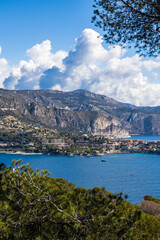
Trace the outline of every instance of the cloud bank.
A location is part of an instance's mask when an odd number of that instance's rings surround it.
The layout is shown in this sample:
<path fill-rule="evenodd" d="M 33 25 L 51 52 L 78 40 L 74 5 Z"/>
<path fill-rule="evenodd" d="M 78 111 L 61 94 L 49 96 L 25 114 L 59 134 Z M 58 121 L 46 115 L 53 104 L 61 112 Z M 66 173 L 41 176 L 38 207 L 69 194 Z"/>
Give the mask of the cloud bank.
<path fill-rule="evenodd" d="M 131 103 L 137 105 L 152 105 L 150 106 L 160 105 L 160 75 L 159 77 L 160 61 L 159 57 L 153 60 L 145 60 L 137 55 L 131 57 L 127 57 L 127 51 L 118 46 L 113 46 L 108 49 L 105 49 L 102 44 L 104 39 L 96 32 L 90 29 L 85 29 L 82 33 L 80 37 L 75 40 L 75 48 L 69 52 L 59 51 L 53 54 L 51 47 L 51 42 L 48 40 L 34 46 L 26 52 L 29 59 L 29 61 L 21 60 L 18 66 L 9 66 L 6 59 L 0 59 L 0 86 L 9 89 L 52 89 L 70 91 L 82 88 L 97 93 L 106 95 L 114 98 L 119 101 Z"/>

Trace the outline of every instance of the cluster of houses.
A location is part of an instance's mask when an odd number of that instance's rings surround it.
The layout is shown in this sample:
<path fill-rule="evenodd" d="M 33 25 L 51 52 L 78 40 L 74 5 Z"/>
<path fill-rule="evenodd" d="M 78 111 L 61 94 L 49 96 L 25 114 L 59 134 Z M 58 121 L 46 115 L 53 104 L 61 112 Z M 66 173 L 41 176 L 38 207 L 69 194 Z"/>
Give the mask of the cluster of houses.
<path fill-rule="evenodd" d="M 59 135 L 58 131 L 54 129 L 50 129 L 40 126 L 34 126 L 30 124 L 23 123 L 15 118 L 14 116 L 8 116 L 1 117 L 0 122 L 1 135 L 0 144 L 0 151 L 19 151 L 23 148 L 24 151 L 45 151 L 45 149 L 53 148 L 57 148 L 62 154 L 67 151 L 67 147 L 71 152 L 73 148 L 74 154 L 79 154 L 83 153 L 89 155 L 109 153 L 119 153 L 123 152 L 132 153 L 145 153 L 160 154 L 160 141 L 143 141 L 139 140 L 119 139 L 111 139 L 103 138 L 95 136 L 88 136 L 84 134 L 76 138 L 73 136 L 68 134 L 68 136 Z M 11 141 L 9 136 L 7 140 L 3 140 L 3 130 L 5 134 L 13 134 L 16 136 L 22 136 L 16 139 L 20 141 Z"/>
<path fill-rule="evenodd" d="M 122 139 L 118 140 L 111 140 L 111 142 L 105 146 L 108 147 L 108 151 L 111 152 L 119 152 L 136 153 L 151 153 L 160 154 L 160 141 L 151 141 L 133 140 L 129 140 Z"/>

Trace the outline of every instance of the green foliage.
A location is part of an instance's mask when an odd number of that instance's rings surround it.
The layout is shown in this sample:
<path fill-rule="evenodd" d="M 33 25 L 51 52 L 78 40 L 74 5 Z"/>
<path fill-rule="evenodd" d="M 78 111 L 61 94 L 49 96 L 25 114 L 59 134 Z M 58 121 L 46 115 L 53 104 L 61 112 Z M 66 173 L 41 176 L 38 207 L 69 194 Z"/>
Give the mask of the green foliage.
<path fill-rule="evenodd" d="M 160 204 L 160 199 L 155 198 L 150 195 L 145 195 L 144 198 L 144 200 L 150 201 Z"/>
<path fill-rule="evenodd" d="M 159 0 L 136 0 L 138 1 L 130 0 L 94 0 L 95 2 L 94 8 L 95 8 L 93 19 L 95 25 L 103 29 L 104 33 L 104 38 L 107 43 L 114 44 L 121 43 L 119 44 L 123 45 L 127 42 L 130 46 L 133 44 L 137 50 L 142 55 L 157 56 L 160 52 L 160 5 Z"/>
<path fill-rule="evenodd" d="M 79 240 L 101 240 L 108 239 L 106 240 L 141 239 L 149 240 L 152 239 L 158 239 L 157 237 L 160 232 L 160 222 L 154 217 L 144 214 L 138 207 L 131 204 L 124 200 L 122 194 L 113 194 L 107 191 L 103 188 L 96 187 L 88 190 L 80 187 L 75 188 L 74 184 L 70 183 L 63 179 L 59 178 L 57 179 L 49 177 L 48 171 L 35 171 L 28 165 L 22 165 L 21 160 L 17 161 L 13 161 L 13 166 L 1 169 L 1 179 L 2 193 L 0 200 L 0 239 L 7 240 L 7 239 L 18 240 L 42 240 L 46 239 L 65 240 L 70 240 L 74 239 Z"/>

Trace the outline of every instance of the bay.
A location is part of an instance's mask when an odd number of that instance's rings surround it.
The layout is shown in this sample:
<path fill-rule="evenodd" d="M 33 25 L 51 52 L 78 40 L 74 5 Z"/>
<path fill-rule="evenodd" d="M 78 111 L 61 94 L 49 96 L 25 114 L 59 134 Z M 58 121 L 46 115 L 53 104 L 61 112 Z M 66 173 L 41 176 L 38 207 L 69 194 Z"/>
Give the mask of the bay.
<path fill-rule="evenodd" d="M 135 140 L 150 141 L 160 141 L 160 135 L 131 135 L 131 137 L 126 139 Z"/>
<path fill-rule="evenodd" d="M 143 200 L 144 195 L 149 194 L 155 197 L 160 198 L 160 155 L 140 154 L 105 154 L 104 156 L 90 157 L 72 156 L 74 157 L 62 156 L 34 155 L 24 155 L 0 154 L 0 161 L 5 163 L 6 167 L 10 165 L 13 159 L 23 158 L 23 164 L 29 163 L 33 169 L 39 168 L 41 170 L 46 169 L 50 172 L 52 177 L 58 177 L 63 178 L 73 183 L 77 186 L 88 188 L 92 188 L 96 186 L 104 187 L 109 191 L 116 193 L 123 192 L 124 194 L 128 194 L 128 201 L 137 204 Z M 101 162 L 102 159 L 106 159 L 106 162 Z"/>

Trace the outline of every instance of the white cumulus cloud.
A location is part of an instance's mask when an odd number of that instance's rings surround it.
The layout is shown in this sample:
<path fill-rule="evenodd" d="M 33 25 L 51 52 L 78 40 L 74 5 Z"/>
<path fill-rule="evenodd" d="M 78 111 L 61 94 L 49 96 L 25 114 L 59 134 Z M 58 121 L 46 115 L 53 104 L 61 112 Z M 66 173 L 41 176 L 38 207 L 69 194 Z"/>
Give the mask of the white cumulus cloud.
<path fill-rule="evenodd" d="M 81 88 L 112 97 L 119 101 L 131 103 L 137 105 L 160 105 L 160 100 L 159 96 L 160 88 L 160 78 L 159 74 L 160 64 L 160 57 L 153 60 L 147 60 L 140 57 L 137 54 L 131 57 L 127 57 L 127 52 L 119 46 L 112 46 L 107 49 L 103 47 L 103 39 L 96 31 L 89 29 L 85 29 L 80 36 L 75 41 L 75 48 L 67 53 L 64 51 L 59 51 L 53 54 L 51 47 L 51 43 L 48 39 L 40 44 L 37 44 L 27 51 L 28 61 L 20 61 L 19 65 L 11 67 L 10 74 L 6 77 L 0 78 L 1 85 L 8 89 L 55 89 L 59 90 L 70 91 Z M 8 70 L 8 64 L 6 60 L 6 67 Z M 0 60 L 0 72 L 1 70 L 1 58 Z"/>
<path fill-rule="evenodd" d="M 4 79 L 8 77 L 10 73 L 10 68 L 6 59 L 4 58 L 0 58 L 0 88 L 3 88 L 4 87 L 3 83 Z M 1 56 L 2 49 L 0 45 L 0 54 Z"/>
<path fill-rule="evenodd" d="M 19 65 L 17 66 L 12 67 L 12 69 L 10 73 L 10 76 L 4 80 L 4 87 L 8 89 L 39 89 L 39 80 L 41 76 L 42 76 L 44 71 L 54 66 L 60 69 L 64 67 L 63 66 L 62 60 L 66 57 L 68 53 L 64 51 L 59 51 L 54 54 L 51 51 L 51 41 L 47 40 L 40 43 L 42 44 L 37 44 L 27 51 L 27 55 L 30 57 L 29 61 L 23 61 L 25 60 L 20 61 Z"/>
<path fill-rule="evenodd" d="M 76 45 L 74 50 L 70 51 L 67 57 L 63 61 L 66 70 L 61 71 L 57 68 L 54 67 L 46 71 L 40 80 L 40 88 L 48 88 L 66 90 L 72 90 L 80 88 L 109 96 L 123 102 L 129 102 L 138 105 L 160 105 L 160 100 L 159 96 L 160 84 L 150 83 L 148 78 L 143 73 L 143 68 L 150 72 L 154 68 L 159 68 L 160 63 L 160 59 L 144 61 L 137 55 L 130 57 L 125 57 L 125 50 L 118 46 L 110 47 L 107 51 L 102 44 L 103 40 L 98 33 L 90 29 L 85 29 L 76 41 Z M 152 75 L 158 79 L 158 73 Z"/>

